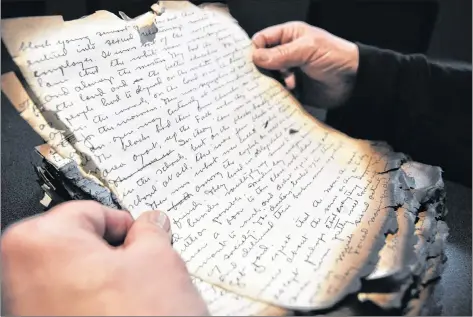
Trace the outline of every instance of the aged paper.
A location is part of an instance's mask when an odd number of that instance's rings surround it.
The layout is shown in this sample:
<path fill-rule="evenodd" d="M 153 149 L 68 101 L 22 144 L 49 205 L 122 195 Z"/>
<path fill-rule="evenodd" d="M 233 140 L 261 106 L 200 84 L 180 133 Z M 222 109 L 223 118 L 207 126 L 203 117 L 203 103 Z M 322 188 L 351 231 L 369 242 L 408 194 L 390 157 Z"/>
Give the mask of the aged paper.
<path fill-rule="evenodd" d="M 404 172 L 404 180 L 399 182 L 401 189 L 408 191 L 411 195 L 410 204 L 402 206 L 396 211 L 397 215 L 398 229 L 396 233 L 387 235 L 385 247 L 380 251 L 380 260 L 375 269 L 366 279 L 376 279 L 396 276 L 397 279 L 405 279 L 407 275 L 417 271 L 424 261 L 425 261 L 419 252 L 423 237 L 425 237 L 418 230 L 427 231 L 431 224 L 436 225 L 437 221 L 435 217 L 443 215 L 445 207 L 444 201 L 445 197 L 445 191 L 440 168 L 427 165 L 415 162 L 406 162 L 401 167 Z M 425 213 L 419 213 L 420 210 L 428 204 L 429 217 L 424 224 Z M 429 246 L 430 250 L 437 249 L 437 253 L 442 251 L 443 245 L 438 246 Z M 420 220 L 416 224 L 416 219 Z M 429 241 L 431 237 L 426 237 Z M 442 225 L 443 221 L 438 224 Z"/>
<path fill-rule="evenodd" d="M 233 293 L 214 285 L 207 283 L 199 278 L 193 277 L 193 283 L 204 299 L 211 315 L 216 316 L 246 316 L 250 315 L 257 316 L 283 316 L 288 314 L 287 310 L 264 303 L 240 296 L 240 295 Z"/>
<path fill-rule="evenodd" d="M 47 144 L 46 144 L 36 147 L 36 151 L 59 171 L 64 179 L 70 182 L 70 186 L 66 186 L 66 189 L 73 198 L 78 194 L 78 190 L 87 196 L 82 195 L 81 199 L 92 199 L 112 208 L 120 208 L 113 193 L 109 189 L 82 175 L 76 163 L 72 160 L 63 158 Z"/>
<path fill-rule="evenodd" d="M 251 315 L 260 316 L 265 316 L 269 315 L 273 316 L 286 315 L 288 312 L 284 309 L 268 305 L 264 303 L 240 296 L 214 285 L 209 284 L 196 277 L 192 277 L 193 282 L 199 292 L 204 299 L 211 315 L 220 316 L 244 316 Z M 60 172 L 62 177 L 64 177 L 71 181 L 79 190 L 89 194 L 91 198 L 111 207 L 118 207 L 113 204 L 113 194 L 106 188 L 81 176 L 75 163 L 71 160 L 63 158 L 47 144 L 44 144 L 36 147 L 37 152 Z M 81 197 L 81 193 L 75 192 L 66 185 L 64 189 L 68 190 L 72 197 L 77 196 Z M 45 200 L 50 199 L 45 192 Z"/>
<path fill-rule="evenodd" d="M 415 205 L 419 204 L 423 206 L 414 212 L 410 212 L 403 208 L 397 209 L 398 231 L 394 234 L 389 234 L 386 240 L 386 244 L 380 252 L 380 259 L 375 270 L 370 274 L 369 279 L 389 277 L 394 277 L 400 287 L 394 292 L 380 293 L 382 292 L 359 293 L 357 298 L 361 301 L 370 301 L 385 309 L 396 308 L 401 308 L 405 294 L 409 289 L 412 291 L 423 292 L 429 283 L 439 277 L 444 267 L 444 244 L 448 235 L 448 228 L 445 222 L 436 218 L 445 214 L 445 191 L 440 169 L 415 162 L 408 162 L 400 167 L 405 171 L 408 178 L 405 183 L 415 198 Z"/>
<path fill-rule="evenodd" d="M 32 28 L 20 40 L 14 37 L 16 29 L 26 25 L 22 19 L 6 20 L 2 32 L 6 44 L 40 104 L 26 103 L 33 116 L 29 121 L 58 153 L 77 162 L 85 176 L 101 182 L 115 194 L 120 205 L 136 216 L 148 209 L 165 209 L 172 219 L 174 245 L 195 277 L 240 295 L 283 307 L 305 309 L 326 308 L 360 288 L 360 278 L 369 275 L 376 266 L 378 253 L 384 243 L 384 234 L 397 230 L 395 208 L 401 204 L 411 209 L 413 195 L 398 186 L 405 173 L 400 167 L 406 158 L 381 144 L 352 139 L 314 120 L 304 112 L 295 99 L 276 82 L 260 74 L 251 61 L 251 41 L 239 27 L 217 14 L 187 5 L 174 9 L 171 5 L 149 25 L 149 13 L 141 19 L 124 21 L 107 12 L 101 11 L 87 18 L 63 23 L 61 27 L 43 30 Z"/>
<path fill-rule="evenodd" d="M 411 266 L 418 260 L 414 251 L 414 246 L 417 242 L 417 238 L 415 234 L 415 215 L 407 211 L 403 208 L 399 208 L 396 212 L 397 216 L 398 229 L 396 233 L 389 233 L 386 238 L 386 243 L 379 254 L 380 258 L 375 269 L 366 279 L 377 279 L 395 276 L 398 279 L 404 279 L 406 276 L 411 274 L 410 264 Z"/>
<path fill-rule="evenodd" d="M 442 257 L 442 250 L 434 246 L 445 240 L 446 236 L 437 231 L 434 238 L 435 231 L 432 226 L 435 220 L 431 210 L 430 221 L 425 221 L 427 211 L 423 211 L 419 214 L 418 221 L 415 225 L 417 228 L 414 236 L 414 230 L 410 230 L 414 225 L 414 220 L 410 212 L 406 218 L 406 210 L 397 210 L 399 229 L 395 235 L 388 234 L 385 244 L 379 255 L 379 260 L 375 270 L 368 278 L 383 278 L 388 275 L 380 276 L 378 272 L 384 268 L 391 269 L 401 267 L 412 269 L 412 274 L 419 276 L 415 282 L 411 276 L 402 280 L 403 274 L 399 274 L 396 270 L 392 275 L 397 278 L 391 281 L 393 290 L 398 283 L 398 289 L 394 292 L 379 292 L 359 293 L 357 298 L 361 301 L 370 301 L 384 309 L 401 308 L 407 291 L 413 294 L 413 302 L 418 297 L 414 294 L 424 292 L 426 286 L 422 285 L 438 277 L 443 268 Z M 280 308 L 272 307 L 266 304 L 248 299 L 227 291 L 217 286 L 212 285 L 194 277 L 193 282 L 207 303 L 211 315 L 223 316 L 266 315 L 283 315 L 289 313 Z M 68 164 L 75 164 L 70 160 L 62 159 L 49 145 L 45 144 L 35 148 L 50 163 L 57 168 L 63 175 L 77 185 L 82 190 L 91 195 L 97 201 L 103 200 L 102 195 L 108 191 L 102 186 L 100 191 L 96 191 L 96 185 L 92 184 L 89 188 L 85 188 L 81 183 L 90 184 L 86 179 L 67 176 L 69 169 Z M 409 245 L 407 231 L 412 235 L 410 239 L 417 240 L 418 235 L 433 241 L 429 244 L 429 253 L 406 256 L 406 249 Z M 444 232 L 446 225 L 442 222 L 438 222 L 439 232 Z M 424 256 L 423 260 L 414 265 L 409 263 L 417 260 L 419 256 Z M 343 314 L 344 306 L 335 311 Z M 414 189 L 420 189 L 419 185 L 413 183 Z M 406 262 L 398 261 L 403 258 L 410 260 Z M 435 257 L 429 259 L 429 266 L 425 257 Z M 50 200 L 46 193 L 44 199 Z M 395 265 L 390 265 L 391 260 Z M 416 269 L 420 266 L 421 271 Z M 413 250 L 413 245 L 409 248 Z"/>
<path fill-rule="evenodd" d="M 424 287 L 421 283 L 426 283 L 438 277 L 443 267 L 441 254 L 443 249 L 441 245 L 445 240 L 446 236 L 444 233 L 447 228 L 444 222 L 435 220 L 434 210 L 430 207 L 430 213 L 426 221 L 427 211 L 421 211 L 418 215 L 418 221 L 414 224 L 414 215 L 401 208 L 397 210 L 398 230 L 395 234 L 387 234 L 386 243 L 379 254 L 379 259 L 375 270 L 369 275 L 369 279 L 384 278 L 390 276 L 396 279 L 392 281 L 394 289 L 396 284 L 400 285 L 395 292 L 382 293 L 378 292 L 358 293 L 359 301 L 370 301 L 385 309 L 401 308 L 406 291 L 414 284 L 419 284 L 416 286 L 421 292 Z M 286 313 L 285 311 L 262 303 L 251 300 L 229 292 L 221 288 L 207 283 L 197 278 L 193 278 L 194 283 L 205 300 L 212 315 L 277 315 Z M 70 168 L 68 164 L 76 164 L 69 160 L 63 159 L 51 149 L 49 145 L 45 144 L 35 148 L 45 159 L 59 170 L 64 176 L 77 184 L 79 188 L 92 196 L 95 200 L 100 201 L 104 199 L 102 195 L 108 191 L 101 186 L 101 190 L 97 191 L 95 185 L 86 188 L 80 183 L 89 184 L 87 180 L 75 173 L 76 178 L 68 176 Z M 428 252 L 420 252 L 413 254 L 415 244 L 418 252 L 421 244 L 428 248 Z M 414 182 L 412 190 L 418 190 L 426 186 L 421 182 Z M 421 276 L 415 282 L 411 276 L 406 277 L 406 273 Z M 425 241 L 423 237 L 432 242 L 424 245 Z M 419 235 L 421 240 L 416 244 Z M 427 265 L 427 257 L 431 261 Z M 417 228 L 414 235 L 414 226 Z M 434 230 L 437 226 L 440 230 Z M 97 196 L 96 192 L 102 194 Z"/>
<path fill-rule="evenodd" d="M 214 285 L 209 284 L 196 277 L 192 278 L 194 284 L 204 299 L 211 315 L 220 316 L 245 316 L 247 315 L 276 316 L 288 314 L 286 310 L 240 296 Z M 106 188 L 80 175 L 77 165 L 72 160 L 63 158 L 47 144 L 44 144 L 36 147 L 36 151 L 59 171 L 63 176 L 69 180 L 82 191 L 88 194 L 95 200 L 111 207 L 117 207 L 113 202 L 113 194 Z M 72 196 L 80 194 L 70 190 L 66 187 Z M 49 197 L 46 193 L 44 197 Z"/>
<path fill-rule="evenodd" d="M 397 290 L 393 292 L 381 292 L 359 293 L 357 298 L 361 301 L 370 301 L 385 309 L 397 308 L 401 308 L 407 291 L 421 293 L 436 279 L 440 276 L 444 268 L 444 260 L 443 245 L 448 235 L 448 229 L 444 221 L 435 220 L 433 213 L 421 212 L 417 221 L 415 235 L 417 242 L 414 247 L 416 254 L 411 258 L 417 261 L 410 264 L 409 267 L 411 275 L 402 280 L 405 274 L 395 276 L 398 280 L 397 285 L 399 285 Z M 391 257 L 384 252 L 380 253 L 382 259 L 387 259 Z M 386 245 L 392 247 L 397 247 L 388 241 Z M 392 282 L 396 285 L 396 280 Z M 380 260 L 379 264 L 384 262 Z"/>

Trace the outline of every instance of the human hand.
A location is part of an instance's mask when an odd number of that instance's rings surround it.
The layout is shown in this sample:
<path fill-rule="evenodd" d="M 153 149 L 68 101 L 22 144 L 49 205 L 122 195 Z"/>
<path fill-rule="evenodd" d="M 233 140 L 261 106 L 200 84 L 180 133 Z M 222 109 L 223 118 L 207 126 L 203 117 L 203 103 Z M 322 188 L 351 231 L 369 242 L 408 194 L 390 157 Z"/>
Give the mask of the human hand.
<path fill-rule="evenodd" d="M 97 203 L 88 201 L 62 203 L 45 214 L 25 220 L 9 228 L 3 235 L 1 243 L 4 301 L 8 314 L 17 315 L 96 315 L 127 315 L 208 315 L 206 306 L 191 281 L 183 261 L 170 245 L 170 223 L 165 214 L 156 211 L 143 213 L 135 222 L 127 212 L 107 208 Z M 123 241 L 120 246 L 114 247 L 107 242 L 115 243 Z"/>
<path fill-rule="evenodd" d="M 296 75 L 292 74 L 286 78 L 286 84 L 290 90 L 302 84 L 303 88 L 302 103 L 324 108 L 332 108 L 343 104 L 349 97 L 352 92 L 358 68 L 359 56 L 357 45 L 333 35 L 321 29 L 302 22 L 289 22 L 267 28 L 257 33 L 252 37 L 255 48 L 253 55 L 254 63 L 259 67 L 272 70 L 279 70 L 285 73 L 292 68 L 296 68 Z"/>

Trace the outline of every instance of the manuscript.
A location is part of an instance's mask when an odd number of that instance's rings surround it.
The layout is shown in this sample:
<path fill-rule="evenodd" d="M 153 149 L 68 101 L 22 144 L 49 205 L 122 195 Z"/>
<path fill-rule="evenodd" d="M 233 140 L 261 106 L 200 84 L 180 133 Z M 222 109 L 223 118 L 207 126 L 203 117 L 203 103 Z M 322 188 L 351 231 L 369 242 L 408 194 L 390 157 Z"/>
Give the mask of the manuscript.
<path fill-rule="evenodd" d="M 106 189 L 105 196 L 137 218 L 145 210 L 157 209 L 166 211 L 172 221 L 173 245 L 180 254 L 207 302 L 213 298 L 224 299 L 227 307 L 234 307 L 237 314 L 268 312 L 282 314 L 287 309 L 308 310 L 329 308 L 345 297 L 360 290 L 362 278 L 374 279 L 397 274 L 411 274 L 412 262 L 405 259 L 414 253 L 414 222 L 423 199 L 431 192 L 411 189 L 417 178 L 402 168 L 410 161 L 404 154 L 394 152 L 384 143 L 353 139 L 312 118 L 283 86 L 258 71 L 251 59 L 252 42 L 237 23 L 220 12 L 201 9 L 186 2 L 162 2 L 158 15 L 150 12 L 134 19 L 122 19 L 104 10 L 75 21 L 59 22 L 57 18 L 22 18 L 3 21 L 2 36 L 8 50 L 19 67 L 31 91 L 31 97 L 8 87 L 15 79 L 2 77 L 4 91 L 24 117 L 59 156 L 72 163 L 80 177 Z M 397 238 L 404 243 L 398 249 L 404 254 L 394 261 L 382 261 L 393 256 L 389 251 L 380 252 L 398 230 L 398 220 L 407 224 Z"/>

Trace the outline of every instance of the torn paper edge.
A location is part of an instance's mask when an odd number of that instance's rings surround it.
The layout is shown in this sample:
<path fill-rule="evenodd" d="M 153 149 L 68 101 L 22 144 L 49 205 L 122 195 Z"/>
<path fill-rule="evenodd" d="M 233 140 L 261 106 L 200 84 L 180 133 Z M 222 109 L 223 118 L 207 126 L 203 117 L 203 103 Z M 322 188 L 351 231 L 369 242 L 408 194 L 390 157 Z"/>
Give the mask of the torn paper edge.
<path fill-rule="evenodd" d="M 307 113 L 299 104 L 293 97 L 292 99 L 293 103 L 297 106 L 299 106 L 300 110 L 307 115 Z M 329 129 L 333 131 L 331 132 L 336 132 L 336 134 L 344 134 L 337 131 L 336 131 L 332 129 Z M 321 123 L 314 120 L 317 124 L 318 125 L 322 125 Z M 273 79 L 269 79 L 267 80 L 271 80 Z M 309 117 L 313 119 L 311 116 Z M 359 287 L 357 286 L 358 287 L 353 287 L 355 288 Z M 275 81 L 274 81 L 275 83 L 277 82 Z M 359 284 L 359 283 L 355 283 L 358 284 Z M 357 281 L 359 282 L 359 280 Z"/>
<path fill-rule="evenodd" d="M 419 222 L 420 226 L 427 226 L 417 228 L 416 233 L 419 239 L 416 250 L 419 263 L 415 263 L 422 266 L 420 267 L 411 266 L 412 273 L 407 281 L 403 281 L 398 291 L 391 293 L 359 293 L 357 297 L 361 301 L 369 301 L 384 309 L 401 308 L 406 291 L 413 286 L 418 292 L 422 292 L 433 281 L 440 277 L 445 267 L 444 245 L 448 235 L 448 227 L 444 221 L 436 220 L 434 214 L 430 213 L 425 213 L 425 217 L 431 221 Z M 432 228 L 434 223 L 437 228 Z M 425 239 L 426 234 L 429 238 Z M 417 247 L 422 244 L 422 247 Z M 413 277 L 416 277 L 414 282 Z M 432 241 L 427 240 L 432 239 Z"/>
<path fill-rule="evenodd" d="M 409 161 L 400 166 L 405 172 L 408 178 L 406 178 L 409 190 L 416 193 L 414 198 L 420 205 L 430 201 L 427 209 L 417 214 L 418 218 L 417 224 L 410 217 L 415 228 L 409 228 L 409 233 L 416 239 L 405 241 L 409 246 L 412 243 L 414 253 L 413 258 L 418 260 L 413 263 L 404 262 L 406 272 L 412 276 L 401 283 L 400 289 L 396 292 L 392 293 L 359 293 L 357 298 L 361 301 L 370 301 L 384 309 L 397 308 L 401 308 L 403 299 L 406 291 L 411 287 L 414 282 L 413 276 L 419 276 L 416 288 L 422 290 L 426 284 L 440 276 L 444 267 L 444 245 L 448 235 L 448 226 L 444 221 L 438 220 L 435 217 L 444 213 L 440 210 L 445 206 L 443 201 L 445 195 L 438 195 L 437 191 L 445 192 L 444 184 L 441 175 L 442 172 L 440 168 L 431 166 L 416 162 Z M 406 275 L 398 272 L 391 272 L 395 274 L 372 274 L 370 278 L 383 278 L 389 276 L 396 276 L 400 281 Z M 407 212 L 401 209 L 397 212 Z"/>

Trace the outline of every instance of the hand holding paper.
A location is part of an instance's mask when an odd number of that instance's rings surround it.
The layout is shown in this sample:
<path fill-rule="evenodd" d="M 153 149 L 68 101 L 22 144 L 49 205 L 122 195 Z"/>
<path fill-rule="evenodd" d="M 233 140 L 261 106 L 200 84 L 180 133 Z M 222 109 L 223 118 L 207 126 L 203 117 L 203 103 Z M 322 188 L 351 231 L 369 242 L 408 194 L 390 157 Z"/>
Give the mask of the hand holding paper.
<path fill-rule="evenodd" d="M 7 311 L 11 315 L 63 315 L 100 315 L 208 315 L 205 304 L 193 285 L 183 262 L 177 253 L 172 249 L 169 238 L 170 223 L 165 214 L 156 211 L 143 213 L 135 222 L 129 213 L 108 208 L 94 202 L 83 201 L 63 204 L 40 216 L 26 220 L 9 229 L 4 235 L 1 242 L 3 279 Z M 113 247 L 107 242 L 114 243 L 124 240 L 123 246 Z"/>
<path fill-rule="evenodd" d="M 252 39 L 256 49 L 253 54 L 253 60 L 256 65 L 263 68 L 274 70 L 286 70 L 296 68 L 296 72 L 300 73 L 296 81 L 295 74 L 286 78 L 286 84 L 291 90 L 296 85 L 306 86 L 303 90 L 302 103 L 323 108 L 332 108 L 340 105 L 348 99 L 353 88 L 358 67 L 359 58 L 357 45 L 353 43 L 338 37 L 326 31 L 302 22 L 290 22 L 267 28 L 255 34 Z"/>
<path fill-rule="evenodd" d="M 83 19 L 66 22 L 49 32 L 39 32 L 33 27 L 16 37 L 10 36 L 33 19 L 5 21 L 3 35 L 7 47 L 22 71 L 36 99 L 34 103 L 22 94 L 15 98 L 10 80 L 4 80 L 4 90 L 12 102 L 24 104 L 20 113 L 59 155 L 70 160 L 84 177 L 105 188 L 115 195 L 114 201 L 140 220 L 145 210 L 156 209 L 165 210 L 170 217 L 173 234 L 173 247 L 182 257 L 198 289 L 213 314 L 280 314 L 289 309 L 306 310 L 330 308 L 348 295 L 360 291 L 361 279 L 391 274 L 408 269 L 404 261 L 384 261 L 389 252 L 379 253 L 386 241 L 385 234 L 397 232 L 396 209 L 401 206 L 415 215 L 419 206 L 406 182 L 407 177 L 402 167 L 408 159 L 381 143 L 353 139 L 313 119 L 283 87 L 259 73 L 252 60 L 253 45 L 246 34 L 230 18 L 193 7 L 185 2 L 163 2 L 169 5 L 163 14 L 155 17 L 145 14 L 147 25 L 142 18 L 124 21 L 107 12 L 101 11 Z M 161 271 L 174 275 L 176 286 L 189 280 L 183 268 L 174 273 L 154 267 L 157 278 L 130 282 L 138 293 L 161 282 Z M 411 230 L 395 239 L 412 248 Z M 149 262 L 154 266 L 158 261 L 157 257 Z M 309 37 L 318 32 L 308 29 Z M 144 269 L 136 264 L 137 273 Z M 333 49 L 340 49 L 341 40 Z"/>

